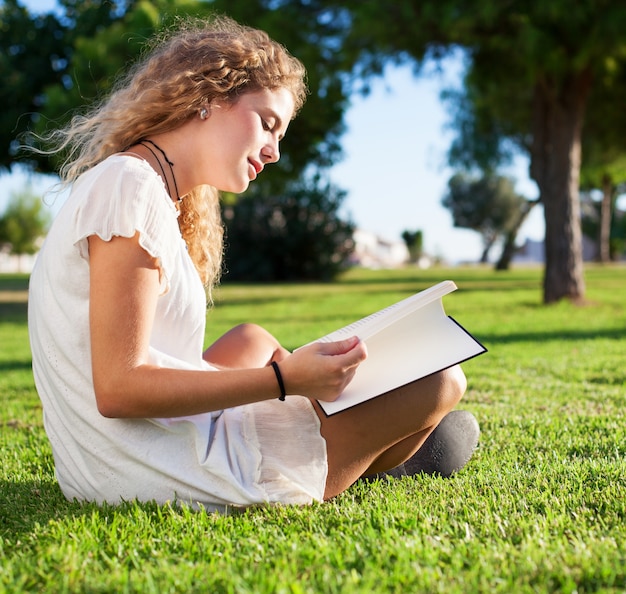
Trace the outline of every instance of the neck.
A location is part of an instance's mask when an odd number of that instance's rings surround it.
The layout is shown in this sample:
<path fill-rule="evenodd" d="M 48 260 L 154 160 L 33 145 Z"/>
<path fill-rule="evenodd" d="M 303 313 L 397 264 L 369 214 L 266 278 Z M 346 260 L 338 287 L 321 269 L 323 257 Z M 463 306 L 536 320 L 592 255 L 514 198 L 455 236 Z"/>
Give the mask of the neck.
<path fill-rule="evenodd" d="M 175 202 L 180 203 L 181 199 L 178 188 L 174 167 L 174 163 L 168 156 L 164 149 L 153 140 L 147 138 L 138 142 L 139 145 L 145 147 L 157 164 L 167 188 L 168 193 Z"/>

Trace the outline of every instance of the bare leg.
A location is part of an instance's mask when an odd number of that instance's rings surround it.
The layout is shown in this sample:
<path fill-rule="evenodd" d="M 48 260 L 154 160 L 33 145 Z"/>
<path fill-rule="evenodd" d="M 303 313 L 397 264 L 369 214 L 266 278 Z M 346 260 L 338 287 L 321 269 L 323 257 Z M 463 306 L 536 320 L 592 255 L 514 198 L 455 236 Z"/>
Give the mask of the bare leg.
<path fill-rule="evenodd" d="M 321 434 L 326 439 L 329 470 L 324 498 L 332 498 L 346 489 L 363 475 L 390 469 L 404 462 L 417 451 L 445 415 L 456 406 L 466 389 L 466 379 L 460 367 L 456 366 L 413 383 L 327 418 L 316 402 L 314 405 L 321 421 Z"/>
<path fill-rule="evenodd" d="M 219 367 L 235 369 L 266 367 L 272 360 L 279 361 L 289 354 L 269 332 L 255 324 L 246 323 L 236 326 L 217 340 L 204 352 L 203 357 L 207 362 Z"/>

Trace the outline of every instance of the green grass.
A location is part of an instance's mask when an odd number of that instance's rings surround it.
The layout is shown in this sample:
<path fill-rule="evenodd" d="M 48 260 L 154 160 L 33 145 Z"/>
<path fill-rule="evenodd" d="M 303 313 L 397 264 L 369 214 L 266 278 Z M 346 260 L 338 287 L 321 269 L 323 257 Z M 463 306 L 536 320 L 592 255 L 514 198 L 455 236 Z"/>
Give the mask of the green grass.
<path fill-rule="evenodd" d="M 626 297 L 626 267 L 589 267 L 586 272 L 588 305 L 580 308 L 564 302 L 547 308 L 541 305 L 541 271 L 526 268 L 499 275 L 486 269 L 376 272 L 354 271 L 334 285 L 225 286 L 218 291 L 215 308 L 208 313 L 208 341 L 240 321 L 254 320 L 266 326 L 292 348 L 447 277 L 456 281 L 460 290 L 444 298 L 445 309 L 489 347 L 489 353 L 464 364 L 470 387 L 461 407 L 474 411 L 483 428 L 479 449 L 466 468 L 451 479 L 421 477 L 355 486 L 332 502 L 304 508 L 288 507 L 259 508 L 224 516 L 132 503 L 117 508 L 66 502 L 56 485 L 50 449 L 43 430 L 40 405 L 32 384 L 24 296 L 26 277 L 0 277 L 0 440 L 2 455 L 0 491 L 0 592 L 417 592 L 626 592 Z"/>

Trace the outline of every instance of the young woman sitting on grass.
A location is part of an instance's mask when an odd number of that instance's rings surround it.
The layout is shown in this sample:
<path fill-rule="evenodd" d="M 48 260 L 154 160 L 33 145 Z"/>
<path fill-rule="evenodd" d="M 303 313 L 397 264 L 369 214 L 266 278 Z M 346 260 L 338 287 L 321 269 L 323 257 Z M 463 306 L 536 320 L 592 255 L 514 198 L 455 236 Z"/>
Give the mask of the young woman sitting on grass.
<path fill-rule="evenodd" d="M 279 161 L 279 143 L 305 100 L 304 66 L 265 34 L 223 18 L 207 23 L 188 23 L 163 40 L 123 79 L 105 103 L 52 135 L 53 151 L 68 155 L 60 175 L 73 188 L 48 234 L 30 281 L 29 324 L 35 382 L 44 407 L 45 426 L 52 446 L 59 484 L 67 498 L 116 503 L 128 499 L 185 502 L 210 509 L 266 503 L 304 504 L 334 497 L 362 477 L 393 468 L 408 460 L 409 471 L 452 472 L 466 463 L 476 443 L 479 428 L 471 415 L 447 416 L 465 392 L 466 379 L 458 366 L 406 386 L 328 419 L 315 402 L 336 400 L 368 353 L 358 337 L 334 343 L 310 345 L 291 354 L 261 327 L 248 323 L 232 329 L 203 352 L 207 298 L 221 273 L 222 233 L 217 191 L 243 192 L 267 165 Z"/>

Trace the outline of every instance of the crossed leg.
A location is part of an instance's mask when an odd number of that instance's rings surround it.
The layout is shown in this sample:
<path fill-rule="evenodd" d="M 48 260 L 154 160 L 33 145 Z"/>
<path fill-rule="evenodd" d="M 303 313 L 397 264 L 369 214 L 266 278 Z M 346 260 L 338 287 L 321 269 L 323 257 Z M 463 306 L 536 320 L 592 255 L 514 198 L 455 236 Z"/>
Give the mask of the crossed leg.
<path fill-rule="evenodd" d="M 325 499 L 332 498 L 347 489 L 360 477 L 391 469 L 409 459 L 420 447 L 446 414 L 452 410 L 461 399 L 466 389 L 466 378 L 459 365 L 407 385 L 328 418 L 316 402 L 312 401 L 321 423 L 321 433 L 326 441 L 329 468 L 325 492 Z M 219 339 L 205 351 L 204 358 L 214 364 L 228 368 L 259 367 L 267 365 L 274 359 L 279 360 L 289 354 L 269 332 L 254 324 L 243 324 L 234 328 Z"/>
<path fill-rule="evenodd" d="M 416 452 L 447 413 L 451 411 L 461 399 L 466 389 L 466 379 L 460 367 L 456 366 L 412 383 L 337 414 L 327 417 L 315 401 L 314 405 L 321 422 L 321 432 L 326 441 L 329 468 L 324 499 L 332 498 L 345 490 L 362 476 L 388 470 L 404 462 Z"/>

